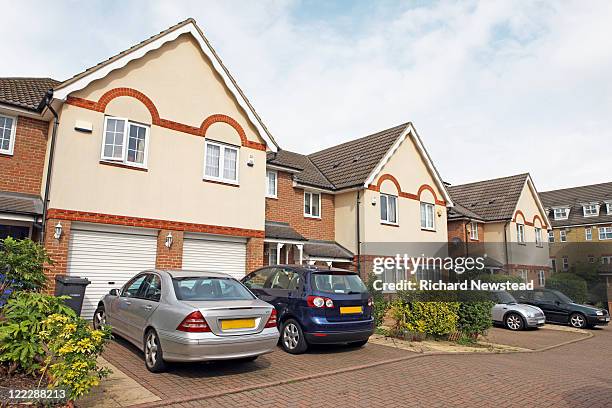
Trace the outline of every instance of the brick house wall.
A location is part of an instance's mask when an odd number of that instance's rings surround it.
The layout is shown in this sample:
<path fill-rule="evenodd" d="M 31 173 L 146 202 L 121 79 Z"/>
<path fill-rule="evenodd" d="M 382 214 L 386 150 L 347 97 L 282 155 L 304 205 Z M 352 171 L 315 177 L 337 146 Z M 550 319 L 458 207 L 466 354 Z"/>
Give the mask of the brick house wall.
<path fill-rule="evenodd" d="M 328 240 L 335 240 L 335 218 L 334 195 L 321 193 L 321 219 L 304 217 L 304 190 L 299 188 L 294 188 L 291 173 L 277 171 L 277 198 L 266 198 L 266 220 L 289 223 L 290 226 L 307 239 Z"/>
<path fill-rule="evenodd" d="M 183 231 L 161 229 L 158 234 L 157 241 L 156 268 L 163 269 L 182 269 L 183 245 Z M 169 249 L 165 244 L 166 238 L 170 232 L 172 235 L 172 245 Z"/>
<path fill-rule="evenodd" d="M 55 289 L 55 276 L 59 275 L 66 274 L 67 270 L 67 266 L 69 246 L 69 242 L 71 234 L 71 222 L 67 220 L 51 219 L 51 218 L 46 221 L 50 227 L 45 230 L 44 245 L 48 255 L 52 262 L 51 264 L 46 265 L 45 275 L 48 277 L 46 292 L 53 294 Z M 55 239 L 54 236 L 55 231 L 53 227 L 61 221 L 62 227 L 62 234 L 59 239 Z"/>
<path fill-rule="evenodd" d="M 0 187 L 0 191 L 5 191 L 22 193 L 40 195 L 44 169 L 47 144 L 47 139 L 49 123 L 44 121 L 29 118 L 22 116 L 18 116 L 16 123 L 16 131 L 13 155 L 0 154 Z"/>

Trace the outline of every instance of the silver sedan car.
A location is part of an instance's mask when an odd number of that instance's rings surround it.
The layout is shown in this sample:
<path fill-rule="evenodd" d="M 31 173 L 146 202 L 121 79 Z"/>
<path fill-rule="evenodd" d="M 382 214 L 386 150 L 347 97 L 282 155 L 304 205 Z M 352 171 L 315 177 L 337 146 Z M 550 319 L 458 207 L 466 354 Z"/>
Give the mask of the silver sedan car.
<path fill-rule="evenodd" d="M 545 316 L 542 310 L 535 306 L 518 303 L 514 297 L 509 293 L 505 291 L 495 291 L 490 293 L 495 304 L 492 309 L 492 320 L 496 323 L 502 324 L 507 328 L 515 331 L 527 328 L 535 328 L 545 325 Z"/>
<path fill-rule="evenodd" d="M 184 271 L 149 270 L 138 274 L 120 289 L 114 289 L 101 300 L 94 314 L 94 327 L 98 328 L 105 324 L 110 325 L 113 332 L 128 340 L 144 351 L 146 368 L 154 373 L 165 370 L 165 362 L 177 361 L 181 362 L 233 359 L 254 360 L 260 355 L 271 352 L 275 349 L 279 336 L 274 307 L 256 297 L 239 281 L 223 273 Z"/>

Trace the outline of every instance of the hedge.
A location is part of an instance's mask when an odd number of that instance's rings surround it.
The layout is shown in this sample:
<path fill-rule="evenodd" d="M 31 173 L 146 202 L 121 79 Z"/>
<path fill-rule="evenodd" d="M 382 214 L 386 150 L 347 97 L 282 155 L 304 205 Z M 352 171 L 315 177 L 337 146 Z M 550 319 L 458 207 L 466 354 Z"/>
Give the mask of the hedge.
<path fill-rule="evenodd" d="M 546 288 L 560 291 L 578 303 L 582 303 L 586 302 L 588 294 L 586 281 L 575 274 L 569 273 L 558 273 L 553 275 L 546 281 Z"/>

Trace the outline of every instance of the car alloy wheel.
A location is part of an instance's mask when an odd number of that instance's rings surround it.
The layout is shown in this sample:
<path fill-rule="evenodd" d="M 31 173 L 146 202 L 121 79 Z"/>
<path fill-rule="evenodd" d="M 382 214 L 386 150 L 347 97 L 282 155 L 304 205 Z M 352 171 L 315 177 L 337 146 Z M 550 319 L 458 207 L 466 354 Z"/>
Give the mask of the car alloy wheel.
<path fill-rule="evenodd" d="M 508 329 L 516 331 L 522 329 L 523 323 L 523 321 L 521 317 L 514 313 L 509 315 L 506 318 L 506 325 Z"/>
<path fill-rule="evenodd" d="M 145 357 L 145 364 L 148 370 L 152 372 L 162 372 L 165 368 L 165 363 L 163 360 L 163 355 L 159 339 L 155 330 L 151 329 L 147 333 L 145 337 L 144 351 Z"/>
<path fill-rule="evenodd" d="M 570 325 L 576 328 L 582 328 L 586 327 L 586 320 L 584 316 L 580 314 L 576 313 L 570 316 Z"/>
<path fill-rule="evenodd" d="M 95 311 L 94 316 L 94 322 L 93 320 L 94 329 L 98 330 L 102 328 L 102 327 L 106 325 L 106 318 L 105 311 L 103 307 L 100 307 Z"/>
<path fill-rule="evenodd" d="M 290 322 L 285 325 L 283 332 L 283 343 L 285 347 L 289 350 L 294 350 L 298 345 L 300 339 L 300 335 L 299 330 L 295 324 Z"/>

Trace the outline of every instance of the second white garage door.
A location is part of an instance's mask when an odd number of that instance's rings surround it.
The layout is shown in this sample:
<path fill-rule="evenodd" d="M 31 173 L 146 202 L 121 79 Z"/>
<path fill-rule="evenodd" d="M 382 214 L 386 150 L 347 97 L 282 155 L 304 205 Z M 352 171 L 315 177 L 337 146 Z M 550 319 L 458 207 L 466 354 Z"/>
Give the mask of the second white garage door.
<path fill-rule="evenodd" d="M 238 239 L 225 239 L 221 237 L 214 237 L 185 234 L 183 248 L 183 260 L 182 264 L 184 270 L 208 271 L 221 272 L 226 273 L 238 279 L 245 277 L 246 265 L 246 240 Z"/>
<path fill-rule="evenodd" d="M 100 299 L 112 288 L 119 288 L 129 279 L 141 271 L 155 268 L 157 236 L 155 230 L 140 230 L 120 227 L 104 229 L 100 227 L 80 226 L 73 223 L 69 246 L 68 263 L 67 267 L 69 275 L 79 276 L 89 279 L 91 282 L 86 289 L 81 316 L 90 320 Z"/>

